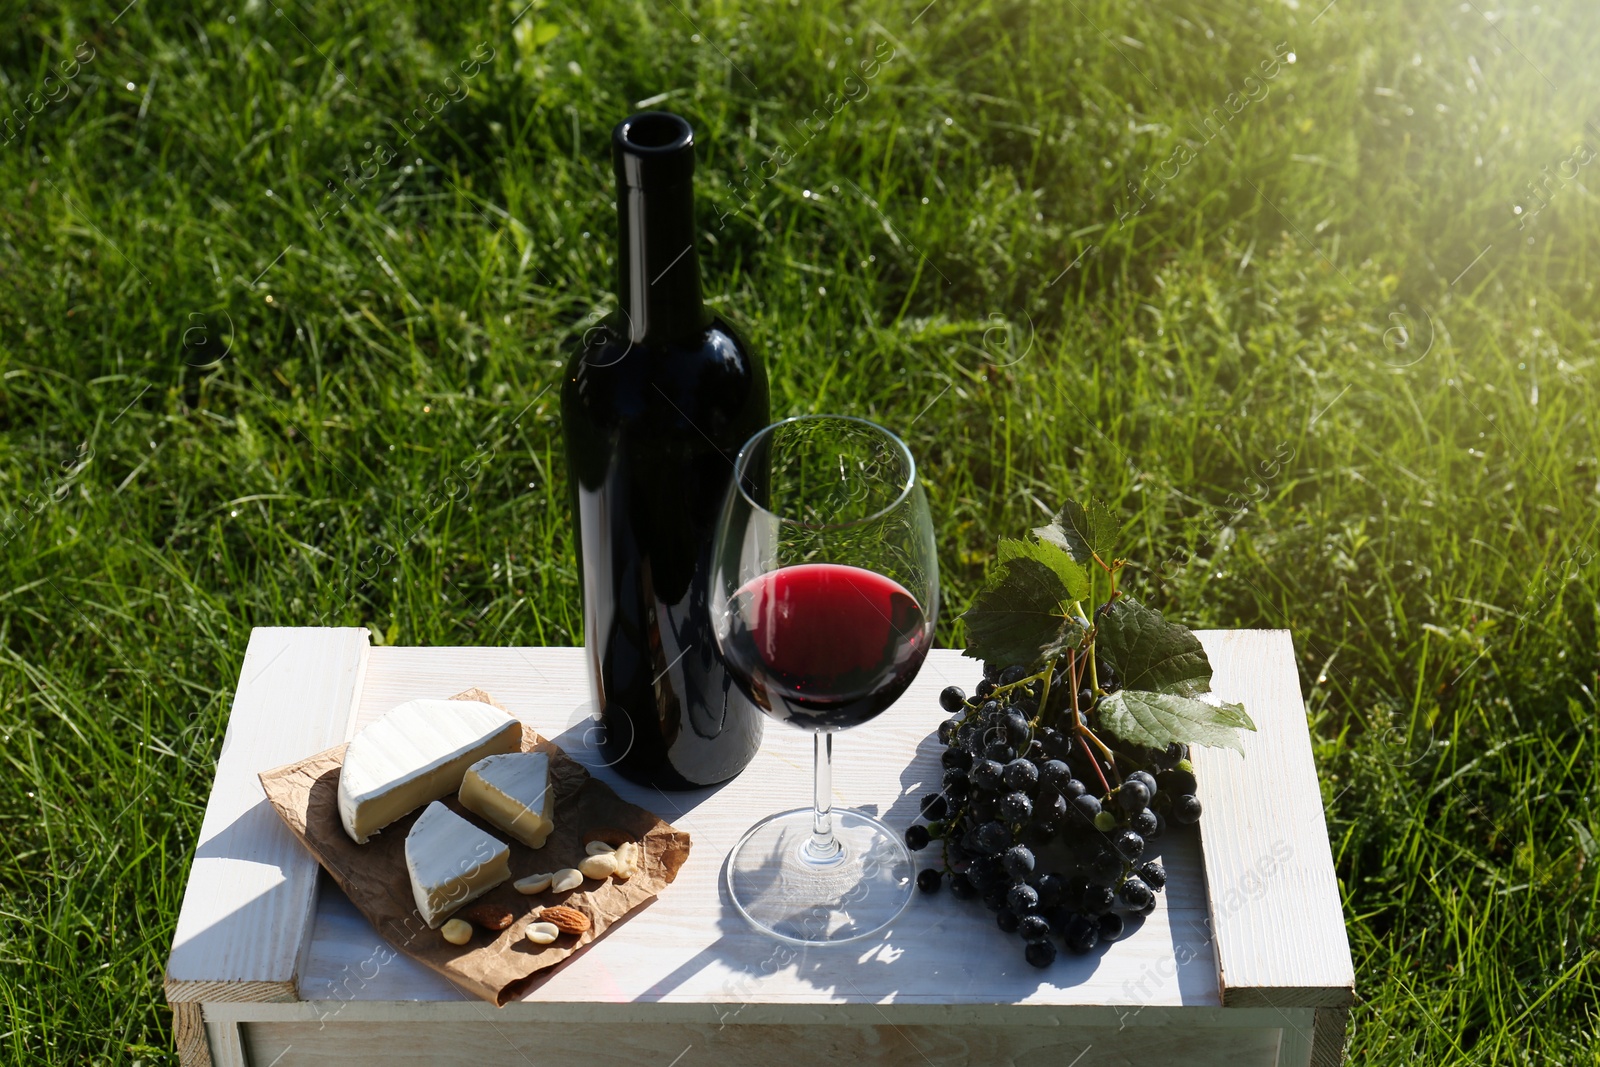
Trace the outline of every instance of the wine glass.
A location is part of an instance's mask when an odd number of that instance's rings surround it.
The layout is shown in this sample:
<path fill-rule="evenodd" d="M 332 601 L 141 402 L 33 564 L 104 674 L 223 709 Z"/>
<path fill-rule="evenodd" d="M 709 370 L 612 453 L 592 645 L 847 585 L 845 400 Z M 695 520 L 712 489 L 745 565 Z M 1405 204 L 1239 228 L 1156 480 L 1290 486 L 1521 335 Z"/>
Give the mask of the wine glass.
<path fill-rule="evenodd" d="M 903 693 L 917 674 L 933 639 L 939 589 L 930 511 L 910 451 L 898 437 L 876 424 L 854 417 L 815 415 L 788 419 L 763 429 L 743 446 L 717 528 L 711 567 L 710 607 L 718 647 L 731 675 L 754 703 L 770 716 L 815 733 L 814 806 L 770 816 L 749 829 L 728 858 L 727 885 L 735 907 L 755 926 L 783 940 L 809 945 L 849 942 L 881 930 L 899 915 L 913 894 L 913 863 L 899 836 L 869 814 L 831 808 L 832 734 L 875 718 Z"/>

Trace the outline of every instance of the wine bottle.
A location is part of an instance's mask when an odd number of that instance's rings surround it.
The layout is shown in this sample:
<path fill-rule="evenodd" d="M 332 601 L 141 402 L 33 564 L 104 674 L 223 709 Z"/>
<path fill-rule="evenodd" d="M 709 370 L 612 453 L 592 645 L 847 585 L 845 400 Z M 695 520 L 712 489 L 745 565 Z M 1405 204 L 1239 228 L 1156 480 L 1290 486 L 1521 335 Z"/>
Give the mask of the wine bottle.
<path fill-rule="evenodd" d="M 716 521 L 740 446 L 770 421 L 765 368 L 726 321 L 710 313 L 702 300 L 693 202 L 694 138 L 690 124 L 676 114 L 644 111 L 616 125 L 612 138 L 618 224 L 618 310 L 586 335 L 569 362 L 561 399 L 571 501 L 577 536 L 587 663 L 600 723 L 595 739 L 606 763 L 630 779 L 666 789 L 695 788 L 727 780 L 743 770 L 759 746 L 763 718 L 724 669 L 710 625 L 707 576 Z"/>

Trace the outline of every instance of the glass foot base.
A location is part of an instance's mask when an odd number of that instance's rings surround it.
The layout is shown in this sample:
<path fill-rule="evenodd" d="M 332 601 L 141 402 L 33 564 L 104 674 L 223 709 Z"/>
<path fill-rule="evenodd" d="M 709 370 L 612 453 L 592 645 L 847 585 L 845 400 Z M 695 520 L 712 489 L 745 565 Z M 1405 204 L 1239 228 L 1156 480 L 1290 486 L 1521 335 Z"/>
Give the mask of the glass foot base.
<path fill-rule="evenodd" d="M 748 831 L 730 854 L 726 871 L 727 886 L 736 909 L 757 928 L 781 940 L 808 945 L 830 945 L 858 940 L 883 930 L 900 915 L 914 894 L 914 870 L 910 855 L 897 834 L 876 819 L 856 811 L 835 809 L 832 813 L 834 836 L 840 847 L 832 857 L 815 857 L 811 849 L 814 812 L 809 808 L 780 813 L 759 822 Z"/>

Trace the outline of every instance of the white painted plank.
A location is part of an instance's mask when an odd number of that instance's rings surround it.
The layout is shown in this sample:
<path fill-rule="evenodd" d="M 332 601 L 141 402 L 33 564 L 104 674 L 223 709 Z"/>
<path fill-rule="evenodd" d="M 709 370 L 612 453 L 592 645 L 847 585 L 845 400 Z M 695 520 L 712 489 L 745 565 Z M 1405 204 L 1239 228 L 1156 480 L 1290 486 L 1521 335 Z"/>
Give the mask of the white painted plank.
<path fill-rule="evenodd" d="M 600 764 L 599 751 L 584 739 L 590 728 L 588 686 L 581 649 L 374 647 L 357 715 L 361 726 L 409 698 L 448 696 L 474 685 L 555 741 L 626 797 L 691 833 L 694 849 L 677 882 L 654 903 L 573 959 L 559 977 L 532 994 L 540 1003 L 593 1004 L 602 1015 L 620 1002 L 723 1005 L 724 1014 L 759 1004 L 791 1004 L 798 1018 L 812 1018 L 814 1006 L 856 1002 L 880 1005 L 1121 1005 L 1129 1015 L 1148 1005 L 1218 1005 L 1217 965 L 1205 929 L 1206 909 L 1198 846 L 1193 835 L 1170 834 L 1161 843 L 1171 879 L 1158 907 L 1130 936 L 1086 958 L 1063 955 L 1045 972 L 1026 965 L 1018 938 L 1000 933 L 979 903 L 920 896 L 882 940 L 819 950 L 781 945 L 749 928 L 723 901 L 720 872 L 724 858 L 751 822 L 772 811 L 802 806 L 810 794 L 810 737 L 800 730 L 769 722 L 759 756 L 741 776 L 720 789 L 667 794 L 628 783 Z M 910 824 L 921 796 L 938 784 L 937 693 L 947 683 L 973 687 L 979 668 L 956 651 L 934 651 L 906 696 L 878 719 L 835 740 L 835 804 L 872 810 L 896 828 Z M 442 977 L 393 952 L 334 887 L 321 894 L 311 948 L 299 985 L 300 995 L 332 1012 L 347 1001 L 450 1001 L 461 997 Z"/>
<path fill-rule="evenodd" d="M 1199 823 L 1211 904 L 1210 918 L 1225 1005 L 1344 1006 L 1353 1000 L 1353 967 L 1289 631 L 1202 631 L 1199 635 L 1214 666 L 1213 689 L 1225 699 L 1242 702 L 1259 729 L 1243 734 L 1244 757 L 1226 750 L 1195 748 L 1193 757 L 1204 811 Z"/>
<path fill-rule="evenodd" d="M 175 932 L 166 981 L 168 1001 L 293 999 L 297 964 L 309 941 L 319 867 L 268 805 L 256 774 L 342 742 L 360 688 L 369 650 L 365 628 L 257 628 L 252 631 Z"/>
<path fill-rule="evenodd" d="M 781 1062 L 883 1067 L 928 1067 L 933 1064 L 1022 1065 L 1029 1067 L 1126 1067 L 1149 1064 L 1181 1064 L 1185 1067 L 1274 1067 L 1280 1038 L 1277 1029 L 1203 1029 L 1186 1026 L 1123 1029 L 1076 1026 L 1038 1027 L 907 1025 L 881 1019 L 869 1025 L 666 1025 L 620 1028 L 600 1024 L 554 1027 L 542 1023 L 490 1017 L 475 1022 L 437 1023 L 408 1022 L 344 1023 L 322 1029 L 310 1024 L 255 1023 L 244 1027 L 251 1063 L 286 1067 L 417 1067 L 582 1064 L 592 1067 L 734 1067 Z"/>

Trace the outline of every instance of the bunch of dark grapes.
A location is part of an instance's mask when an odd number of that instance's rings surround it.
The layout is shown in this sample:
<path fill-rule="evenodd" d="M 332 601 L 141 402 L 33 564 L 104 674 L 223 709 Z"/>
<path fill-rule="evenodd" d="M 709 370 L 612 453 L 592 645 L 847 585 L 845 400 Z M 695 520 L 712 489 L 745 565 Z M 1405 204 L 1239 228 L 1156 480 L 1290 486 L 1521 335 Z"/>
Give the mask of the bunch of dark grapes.
<path fill-rule="evenodd" d="M 946 881 L 957 898 L 982 900 L 1002 930 L 1022 938 L 1028 963 L 1045 968 L 1057 958 L 1056 940 L 1080 955 L 1122 935 L 1125 914 L 1148 915 L 1167 880 L 1161 862 L 1144 856 L 1148 843 L 1160 837 L 1170 824 L 1191 825 L 1202 813 L 1187 745 L 1120 755 L 1112 761 L 1083 736 L 1041 725 L 1041 721 L 1070 721 L 1070 683 L 1064 671 L 1054 673 L 1047 693 L 1041 676 L 1030 676 L 1022 667 L 987 668 L 972 698 L 956 685 L 942 691 L 939 702 L 952 716 L 941 723 L 943 789 L 922 799 L 923 819 L 905 832 L 906 844 L 915 851 L 939 847 L 943 863 L 920 871 L 917 885 L 925 892 L 936 893 Z M 1088 714 L 1099 697 L 1084 688 L 1076 694 L 1079 713 Z M 1113 673 L 1102 663 L 1098 673 L 1102 694 L 1118 688 Z M 1049 714 L 1041 715 L 1040 699 L 1047 700 Z"/>

